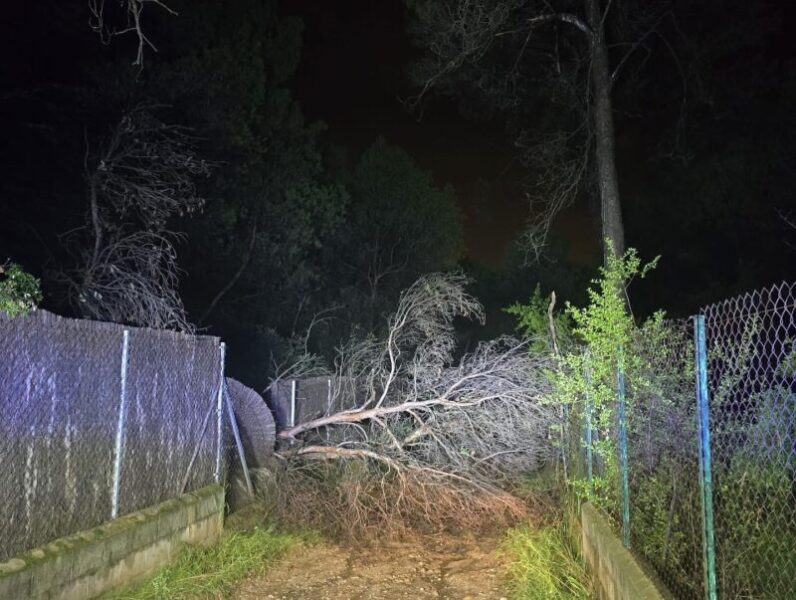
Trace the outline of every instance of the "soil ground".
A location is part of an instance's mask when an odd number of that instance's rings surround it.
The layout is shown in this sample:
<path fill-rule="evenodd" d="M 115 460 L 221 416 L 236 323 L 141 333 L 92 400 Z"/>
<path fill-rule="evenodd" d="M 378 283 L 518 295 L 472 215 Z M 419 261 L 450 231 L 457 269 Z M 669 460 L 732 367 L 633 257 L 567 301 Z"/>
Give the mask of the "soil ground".
<path fill-rule="evenodd" d="M 359 548 L 347 548 L 328 543 L 302 544 L 295 547 L 279 562 L 262 575 L 250 578 L 242 583 L 235 598 L 241 600 L 423 600 L 427 599 L 466 600 L 484 599 L 505 600 L 508 596 L 505 584 L 505 567 L 497 549 L 498 539 L 439 535 L 419 537 L 411 541 L 388 543 Z"/>

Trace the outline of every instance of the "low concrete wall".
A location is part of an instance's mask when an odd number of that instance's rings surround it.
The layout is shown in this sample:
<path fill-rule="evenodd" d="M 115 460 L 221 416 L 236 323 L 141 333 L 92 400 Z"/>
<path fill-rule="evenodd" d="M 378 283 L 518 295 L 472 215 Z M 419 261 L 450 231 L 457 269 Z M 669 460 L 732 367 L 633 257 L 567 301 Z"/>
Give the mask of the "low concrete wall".
<path fill-rule="evenodd" d="M 214 544 L 223 529 L 224 493 L 222 486 L 212 485 L 192 493 L 122 517 L 95 528 L 55 541 L 0 564 L 0 597 L 4 600 L 84 600 L 98 597 L 108 590 L 128 584 L 149 574 L 173 558 L 182 543 Z"/>
<path fill-rule="evenodd" d="M 652 581 L 644 572 L 630 553 L 614 533 L 608 521 L 593 505 L 586 503 L 581 507 L 581 544 L 582 552 L 591 573 L 594 577 L 601 600 L 663 600 L 664 596 Z"/>

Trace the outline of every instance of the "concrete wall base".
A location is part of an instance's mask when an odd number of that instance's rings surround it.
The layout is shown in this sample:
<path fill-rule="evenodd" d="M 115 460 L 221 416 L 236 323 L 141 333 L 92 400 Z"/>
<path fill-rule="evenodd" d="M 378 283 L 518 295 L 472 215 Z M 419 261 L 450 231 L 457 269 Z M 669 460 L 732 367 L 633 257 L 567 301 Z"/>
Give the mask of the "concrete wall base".
<path fill-rule="evenodd" d="M 96 598 L 108 591 L 131 583 L 149 575 L 174 558 L 182 544 L 213 544 L 219 539 L 223 526 L 224 504 L 224 489 L 216 484 L 122 517 L 92 529 L 57 540 L 0 564 L 0 598 L 7 600 L 84 600 Z"/>
<path fill-rule="evenodd" d="M 581 507 L 581 549 L 590 572 L 594 578 L 600 600 L 662 600 L 666 597 L 643 571 L 633 556 L 623 545 L 604 516 L 592 504 L 586 503 Z"/>

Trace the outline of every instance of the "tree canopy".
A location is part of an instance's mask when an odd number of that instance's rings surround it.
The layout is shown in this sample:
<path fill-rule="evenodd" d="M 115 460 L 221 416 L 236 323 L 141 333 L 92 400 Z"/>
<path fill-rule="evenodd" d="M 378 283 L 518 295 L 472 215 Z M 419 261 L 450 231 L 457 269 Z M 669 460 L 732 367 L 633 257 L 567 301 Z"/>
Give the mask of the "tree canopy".
<path fill-rule="evenodd" d="M 793 10 L 772 0 L 677 3 L 513 0 L 397 1 L 386 18 L 395 52 L 380 46 L 390 67 L 373 79 L 366 103 L 383 101 L 405 118 L 407 103 L 417 116 L 446 123 L 425 138 L 402 137 L 385 106 L 372 107 L 383 132 L 363 128 L 347 136 L 327 128 L 307 94 L 323 99 L 333 90 L 308 87 L 302 65 L 319 58 L 317 45 L 308 53 L 302 17 L 313 13 L 306 6 L 269 0 L 169 0 L 167 11 L 152 4 L 137 16 L 154 47 L 143 45 L 143 65 L 137 63 L 140 38 L 134 34 L 100 40 L 91 2 L 12 3 L 0 40 L 5 60 L 0 66 L 0 165 L 0 265 L 9 259 L 41 281 L 44 308 L 96 318 L 211 332 L 230 340 L 232 373 L 259 387 L 281 355 L 306 342 L 327 354 L 354 330 L 377 333 L 403 290 L 425 272 L 467 270 L 489 314 L 487 329 L 459 331 L 468 341 L 502 333 L 512 325 L 502 308 L 527 298 L 537 286 L 577 302 L 596 262 L 605 196 L 599 182 L 596 104 L 594 17 L 584 7 L 608 9 L 601 24 L 608 68 L 605 111 L 615 129 L 613 156 L 627 242 L 645 256 L 663 255 L 655 275 L 633 289 L 639 313 L 664 304 L 676 315 L 728 294 L 784 278 L 792 271 L 794 126 L 789 102 L 796 93 L 793 49 L 787 25 Z M 531 250 L 546 232 L 546 255 L 529 267 L 515 244 L 495 266 L 474 260 L 473 229 L 506 228 L 506 218 L 488 220 L 511 203 L 519 207 L 524 195 L 529 201 Z M 361 0 L 342 12 L 328 44 L 347 47 L 337 75 L 355 67 L 350 43 L 367 53 L 378 31 L 369 23 L 356 23 Z M 475 122 L 488 135 L 474 160 L 459 163 L 455 147 L 443 158 L 454 167 L 437 169 L 448 132 Z M 487 175 L 476 168 L 492 152 L 501 132 L 512 147 L 511 163 Z M 122 24 L 140 2 L 106 3 L 105 26 Z M 405 66 L 415 95 L 399 99 L 383 89 Z M 598 227 L 567 230 L 574 214 L 591 214 Z M 131 302 L 130 283 L 155 303 Z M 584 238 L 585 258 L 573 259 L 573 248 Z M 120 171 L 133 166 L 141 177 Z M 347 40 L 353 30 L 368 34 Z M 404 24 L 393 17 L 404 9 Z"/>

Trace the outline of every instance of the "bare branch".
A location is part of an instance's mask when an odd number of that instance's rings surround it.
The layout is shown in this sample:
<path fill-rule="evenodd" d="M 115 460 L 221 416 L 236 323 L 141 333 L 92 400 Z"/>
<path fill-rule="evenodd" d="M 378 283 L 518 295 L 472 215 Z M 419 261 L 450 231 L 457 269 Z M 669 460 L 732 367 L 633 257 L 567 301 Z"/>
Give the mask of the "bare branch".
<path fill-rule="evenodd" d="M 550 355 L 533 355 L 529 350 L 529 340 L 502 338 L 480 344 L 474 352 L 454 361 L 455 338 L 453 319 L 462 316 L 481 319 L 482 307 L 463 290 L 466 280 L 460 275 L 433 274 L 424 276 L 402 294 L 396 311 L 390 316 L 384 338 L 353 339 L 339 350 L 334 379 L 334 406 L 354 407 L 302 422 L 278 433 L 280 439 L 294 442 L 282 454 L 293 473 L 303 470 L 307 461 L 366 461 L 359 485 L 378 485 L 383 495 L 397 494 L 433 522 L 439 515 L 419 498 L 444 498 L 462 508 L 475 501 L 517 507 L 517 500 L 500 486 L 547 463 L 554 454 L 549 431 L 560 420 L 556 410 L 545 401 L 553 389 L 546 375 L 554 366 Z M 362 522 L 368 509 L 363 505 L 349 518 Z"/>
<path fill-rule="evenodd" d="M 303 334 L 299 335 L 294 332 L 287 342 L 287 349 L 281 362 L 277 362 L 272 355 L 271 360 L 271 367 L 274 374 L 264 392 L 265 394 L 281 381 L 289 379 L 298 379 L 326 375 L 330 374 L 324 359 L 310 351 L 309 344 L 314 328 L 331 319 L 331 314 L 339 310 L 341 306 L 333 306 L 315 313 Z"/>
<path fill-rule="evenodd" d="M 585 21 L 575 15 L 568 13 L 553 13 L 555 14 L 542 15 L 528 19 L 528 23 L 532 27 L 538 24 L 554 21 L 563 22 L 574 26 L 589 37 L 590 43 L 594 37 L 594 32 Z"/>
<path fill-rule="evenodd" d="M 78 308 L 85 317 L 93 319 L 133 324 L 161 329 L 172 328 L 184 331 L 192 331 L 193 327 L 187 320 L 178 289 L 179 270 L 176 262 L 175 235 L 160 234 L 149 231 L 139 231 L 121 235 L 115 235 L 104 243 L 97 257 L 86 257 L 85 265 L 79 273 L 80 279 L 74 283 L 73 293 Z"/>
<path fill-rule="evenodd" d="M 556 301 L 556 296 L 555 291 L 552 291 L 547 313 L 549 330 L 553 346 L 555 358 L 560 360 L 561 356 L 559 349 L 554 317 L 554 312 Z"/>
<path fill-rule="evenodd" d="M 183 128 L 163 123 L 152 112 L 160 107 L 150 104 L 139 104 L 124 115 L 94 156 L 87 148 L 84 164 L 88 195 L 91 238 L 90 251 L 80 250 L 81 266 L 75 274 L 69 277 L 72 297 L 81 313 L 90 318 L 162 328 L 174 328 L 189 331 L 193 328 L 187 320 L 178 291 L 179 270 L 177 265 L 175 244 L 180 236 L 167 229 L 167 221 L 174 216 L 190 215 L 200 210 L 204 204 L 195 187 L 195 178 L 209 174 L 210 166 L 197 155 L 187 131 Z"/>
<path fill-rule="evenodd" d="M 157 48 L 147 36 L 144 31 L 141 23 L 142 15 L 146 4 L 153 4 L 172 15 L 176 16 L 179 14 L 160 0 L 118 0 L 119 6 L 123 14 L 124 24 L 121 29 L 107 24 L 105 13 L 105 0 L 88 0 L 89 16 L 89 27 L 99 35 L 103 44 L 109 44 L 112 38 L 130 33 L 135 34 L 138 40 L 137 53 L 133 65 L 143 68 L 143 59 L 145 46 L 156 52 Z"/>
<path fill-rule="evenodd" d="M 526 193 L 530 206 L 530 216 L 522 241 L 526 256 L 526 263 L 532 263 L 541 259 L 546 248 L 549 235 L 556 217 L 564 210 L 570 207 L 584 187 L 588 176 L 591 156 L 591 133 L 588 120 L 585 115 L 580 129 L 570 133 L 560 132 L 546 136 L 535 135 L 533 139 L 526 141 L 524 137 L 517 139 L 516 146 L 523 148 L 524 161 L 536 174 L 533 184 L 528 186 Z M 572 140 L 581 136 L 585 141 L 573 145 Z"/>
<path fill-rule="evenodd" d="M 791 229 L 796 230 L 796 222 L 790 214 L 786 214 L 783 210 L 777 210 L 780 220 L 787 226 Z M 793 250 L 796 250 L 796 244 L 793 243 L 786 240 L 785 243 L 787 246 Z"/>

